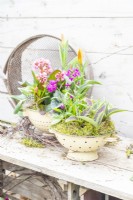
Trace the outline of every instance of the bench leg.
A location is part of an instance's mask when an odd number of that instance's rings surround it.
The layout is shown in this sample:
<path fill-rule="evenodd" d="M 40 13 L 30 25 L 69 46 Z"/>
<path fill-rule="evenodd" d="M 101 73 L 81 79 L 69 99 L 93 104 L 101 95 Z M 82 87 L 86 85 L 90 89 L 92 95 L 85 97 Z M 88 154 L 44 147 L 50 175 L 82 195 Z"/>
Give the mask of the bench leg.
<path fill-rule="evenodd" d="M 0 160 L 0 197 L 4 196 L 3 195 L 3 188 L 2 190 L 3 186 L 3 169 L 2 160 Z"/>
<path fill-rule="evenodd" d="M 109 200 L 109 195 L 105 194 L 105 200 Z"/>
<path fill-rule="evenodd" d="M 76 184 L 68 183 L 68 200 L 80 200 L 79 194 L 79 190 L 80 186 L 74 185 Z"/>

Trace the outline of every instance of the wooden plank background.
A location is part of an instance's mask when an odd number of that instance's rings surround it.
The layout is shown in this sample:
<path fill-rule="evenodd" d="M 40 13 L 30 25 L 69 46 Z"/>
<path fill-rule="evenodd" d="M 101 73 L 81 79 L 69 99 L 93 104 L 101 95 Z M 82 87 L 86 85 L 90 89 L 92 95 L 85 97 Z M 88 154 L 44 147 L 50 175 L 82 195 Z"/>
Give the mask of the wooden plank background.
<path fill-rule="evenodd" d="M 63 33 L 70 43 L 83 49 L 86 53 L 92 65 L 94 71 L 95 79 L 102 82 L 103 85 L 95 87 L 93 91 L 93 96 L 99 98 L 105 98 L 117 107 L 130 110 L 130 112 L 121 113 L 113 117 L 116 122 L 117 129 L 123 136 L 133 137 L 132 129 L 133 127 L 132 121 L 133 115 L 133 79 L 132 75 L 133 61 L 133 0 L 86 0 L 82 1 L 78 0 L 66 0 L 68 1 L 57 0 L 0 0 L 0 69 L 2 69 L 13 48 L 25 39 L 36 34 L 51 34 L 56 36 L 60 36 Z M 12 110 L 4 97 L 0 98 L 0 119 L 15 120 L 16 118 L 12 115 Z M 5 106 L 3 111 L 3 101 Z M 3 88 L 2 82 L 0 89 Z"/>

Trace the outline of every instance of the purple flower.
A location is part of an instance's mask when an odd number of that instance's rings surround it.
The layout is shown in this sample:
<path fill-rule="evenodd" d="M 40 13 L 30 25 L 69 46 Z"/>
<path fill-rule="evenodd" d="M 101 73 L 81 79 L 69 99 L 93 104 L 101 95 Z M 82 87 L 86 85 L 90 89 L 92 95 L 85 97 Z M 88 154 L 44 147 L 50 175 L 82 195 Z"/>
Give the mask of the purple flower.
<path fill-rule="evenodd" d="M 66 87 L 70 87 L 70 84 L 66 83 L 65 85 Z"/>
<path fill-rule="evenodd" d="M 73 97 L 74 96 L 70 95 L 70 98 L 73 99 Z"/>
<path fill-rule="evenodd" d="M 80 75 L 80 71 L 78 69 L 74 69 L 73 73 L 73 77 L 81 76 Z"/>
<path fill-rule="evenodd" d="M 71 77 L 69 79 L 72 81 L 75 79 Z"/>
<path fill-rule="evenodd" d="M 48 82 L 52 85 L 58 84 L 57 83 L 57 81 L 55 80 L 51 80 Z"/>
<path fill-rule="evenodd" d="M 8 200 L 10 199 L 6 196 L 4 200 Z"/>
<path fill-rule="evenodd" d="M 57 81 L 53 80 L 49 81 L 49 84 L 47 85 L 47 89 L 50 93 L 55 91 L 57 88 Z"/>
<path fill-rule="evenodd" d="M 66 76 L 68 76 L 68 78 L 71 74 L 71 70 L 69 70 L 66 72 Z"/>
<path fill-rule="evenodd" d="M 62 104 L 59 108 L 62 110 L 66 109 L 65 108 L 64 104 Z"/>
<path fill-rule="evenodd" d="M 75 77 L 76 78 L 78 76 L 80 76 L 80 72 L 79 69 L 75 68 L 75 69 L 68 70 L 66 73 L 66 77 L 67 75 L 71 81 L 73 81 Z"/>

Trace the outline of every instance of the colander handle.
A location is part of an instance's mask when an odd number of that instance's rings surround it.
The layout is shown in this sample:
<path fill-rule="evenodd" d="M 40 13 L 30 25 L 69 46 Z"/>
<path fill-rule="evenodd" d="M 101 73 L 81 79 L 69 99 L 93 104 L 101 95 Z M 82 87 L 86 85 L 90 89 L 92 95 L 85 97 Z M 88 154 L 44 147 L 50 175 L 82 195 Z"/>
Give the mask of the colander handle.
<path fill-rule="evenodd" d="M 109 137 L 104 140 L 107 142 L 117 142 L 118 140 L 118 138 L 110 137 Z"/>
<path fill-rule="evenodd" d="M 23 112 L 23 116 L 26 117 L 30 116 L 28 114 L 28 110 L 24 110 Z"/>

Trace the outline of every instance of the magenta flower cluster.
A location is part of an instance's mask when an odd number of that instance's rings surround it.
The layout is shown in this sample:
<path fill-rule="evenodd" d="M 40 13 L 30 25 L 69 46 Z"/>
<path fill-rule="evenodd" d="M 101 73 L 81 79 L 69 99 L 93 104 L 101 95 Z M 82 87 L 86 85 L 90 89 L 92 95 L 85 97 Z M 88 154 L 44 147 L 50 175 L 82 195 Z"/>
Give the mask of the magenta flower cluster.
<path fill-rule="evenodd" d="M 55 91 L 57 88 L 57 81 L 53 80 L 49 81 L 49 84 L 47 85 L 47 89 L 50 93 Z"/>
<path fill-rule="evenodd" d="M 66 83 L 65 80 L 65 76 L 69 77 L 70 81 L 72 81 L 78 76 L 80 76 L 80 70 L 79 72 L 78 68 L 72 69 L 70 69 L 66 71 L 60 71 L 56 74 L 55 75 L 55 79 L 57 80 L 50 80 L 49 82 L 49 77 L 50 75 L 53 71 L 53 69 L 52 69 L 50 61 L 48 59 L 40 58 L 36 60 L 33 64 L 34 69 L 36 72 L 36 76 L 39 81 L 41 84 L 45 84 L 48 91 L 49 92 L 51 93 L 57 90 L 58 84 L 60 82 L 64 83 L 63 82 L 63 80 L 66 88 L 70 87 L 71 84 L 70 83 Z"/>
<path fill-rule="evenodd" d="M 47 89 L 50 93 L 53 92 L 57 89 L 57 83 L 65 80 L 65 73 L 63 72 L 58 72 L 55 76 L 56 80 L 52 80 L 48 82 L 50 83 L 47 85 Z"/>
<path fill-rule="evenodd" d="M 71 81 L 73 81 L 75 77 L 76 78 L 78 76 L 80 76 L 80 71 L 76 68 L 77 69 L 73 69 L 66 71 L 68 72 L 59 72 L 55 75 L 56 79 L 57 80 L 53 80 L 49 81 L 49 84 L 47 85 L 47 89 L 50 93 L 55 91 L 57 88 L 57 83 L 65 80 L 65 75 L 68 76 Z M 68 83 L 65 84 L 66 87 L 70 87 L 70 84 Z"/>
<path fill-rule="evenodd" d="M 76 68 L 74 69 L 69 69 L 66 73 L 66 77 L 67 75 L 72 82 L 76 77 L 80 76 L 80 71 Z"/>

